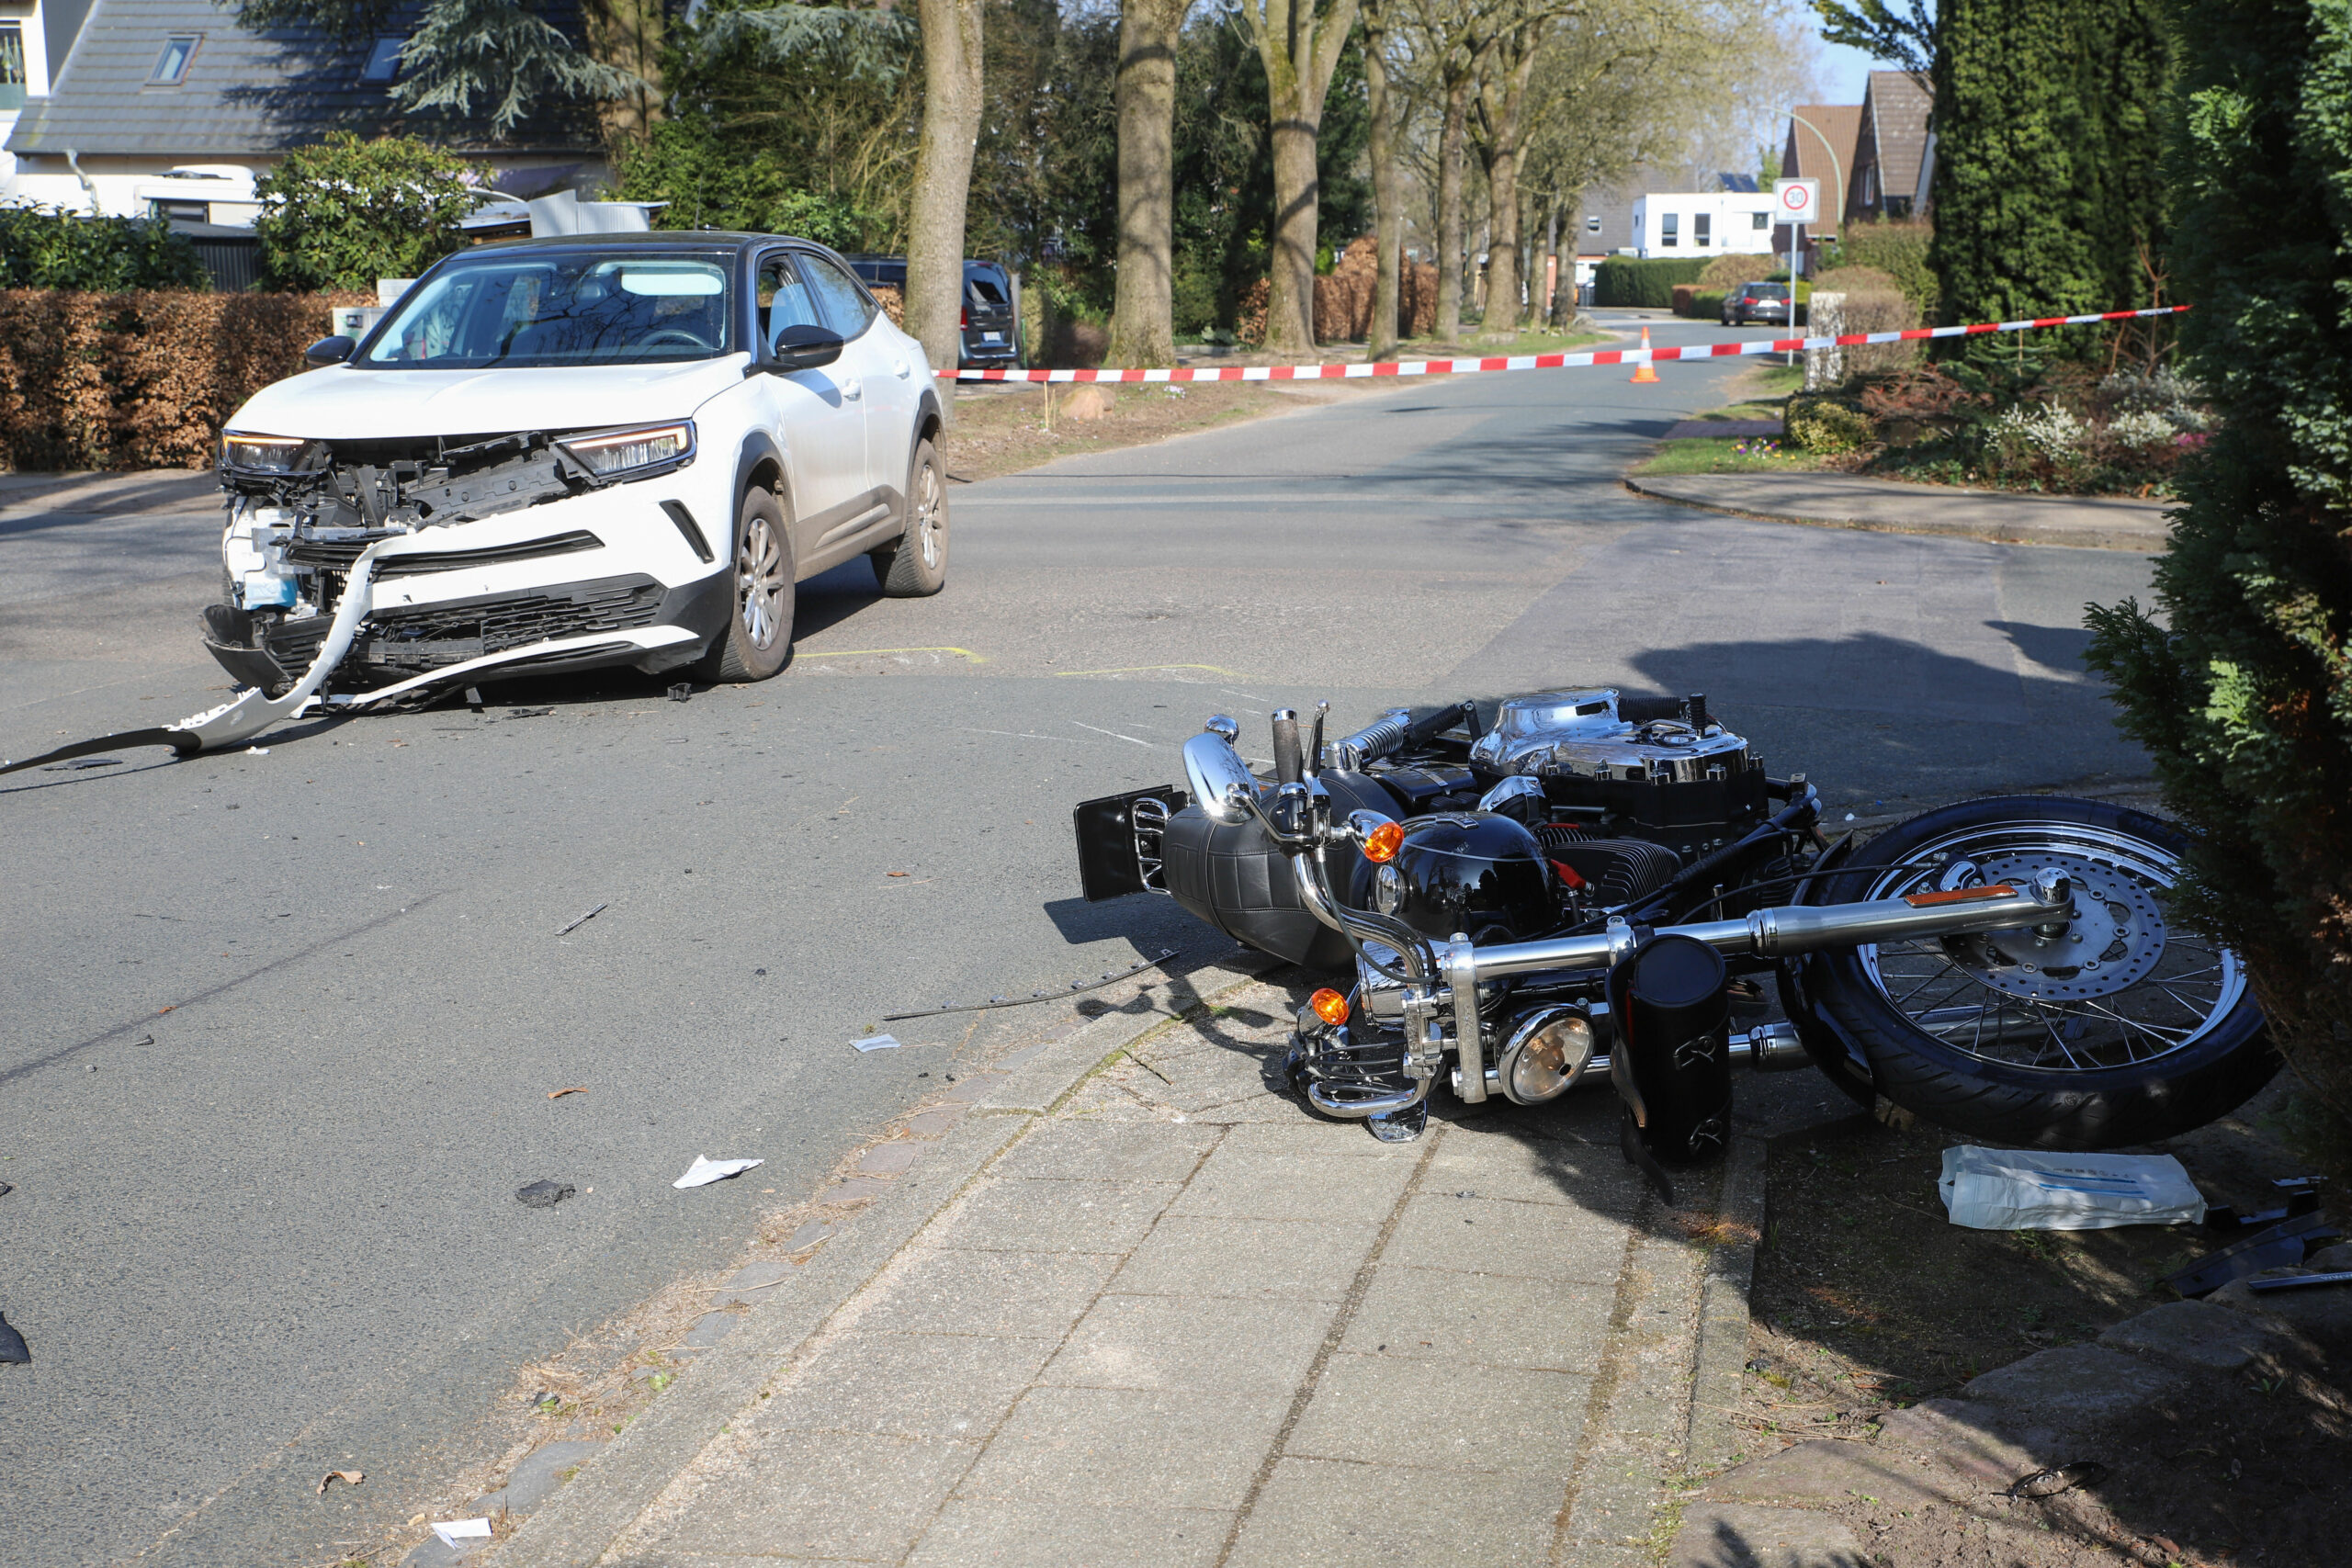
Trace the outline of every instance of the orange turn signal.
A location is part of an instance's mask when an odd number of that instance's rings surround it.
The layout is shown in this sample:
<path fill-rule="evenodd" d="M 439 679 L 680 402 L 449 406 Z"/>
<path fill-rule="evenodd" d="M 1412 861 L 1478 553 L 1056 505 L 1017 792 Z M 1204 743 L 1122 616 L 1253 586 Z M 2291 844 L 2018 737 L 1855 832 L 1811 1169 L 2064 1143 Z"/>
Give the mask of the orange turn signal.
<path fill-rule="evenodd" d="M 1345 996 L 1332 988 L 1325 987 L 1315 991 L 1309 998 L 1309 1007 L 1328 1026 L 1337 1027 L 1346 1023 L 1350 1016 L 1350 1006 Z"/>
<path fill-rule="evenodd" d="M 1399 824 L 1390 820 L 1373 829 L 1365 838 L 1363 847 L 1364 857 L 1376 863 L 1386 863 L 1394 860 L 1405 839 L 1405 829 Z"/>

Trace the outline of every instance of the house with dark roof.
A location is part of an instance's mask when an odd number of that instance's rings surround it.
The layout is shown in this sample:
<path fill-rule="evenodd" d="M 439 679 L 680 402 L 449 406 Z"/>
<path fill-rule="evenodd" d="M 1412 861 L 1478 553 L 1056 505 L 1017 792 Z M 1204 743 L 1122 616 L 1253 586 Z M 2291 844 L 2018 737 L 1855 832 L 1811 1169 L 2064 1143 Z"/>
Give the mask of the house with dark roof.
<path fill-rule="evenodd" d="M 1792 109 L 1781 163 L 1781 179 L 1818 179 L 1821 192 L 1821 221 L 1808 228 L 1809 241 L 1836 237 L 1846 216 L 1839 195 L 1848 189 L 1856 157 L 1856 145 L 1863 111 L 1860 105 L 1803 105 Z M 1782 225 L 1773 249 L 1785 254 L 1787 247 L 1787 229 Z"/>
<path fill-rule="evenodd" d="M 24 104 L 5 141 L 11 160 L 0 201 L 117 216 L 163 216 L 183 224 L 249 226 L 257 213 L 253 184 L 290 149 L 316 142 L 333 130 L 419 135 L 481 164 L 484 184 L 523 198 L 603 182 L 606 172 L 592 115 L 568 108 L 539 118 L 503 139 L 477 122 L 404 115 L 390 99 L 413 10 L 397 12 L 385 35 L 338 40 L 307 27 L 249 31 L 235 24 L 233 9 L 209 0 L 78 0 L 82 16 L 62 55 L 44 52 L 45 81 L 27 80 Z M 64 19 L 77 0 L 39 0 L 38 6 Z"/>
<path fill-rule="evenodd" d="M 4 144 L 28 103 L 46 97 L 56 71 L 61 68 L 90 8 L 91 0 L 0 0 L 0 144 Z M 13 156 L 0 150 L 0 191 L 16 172 Z"/>
<path fill-rule="evenodd" d="M 1876 70 L 1870 73 L 1860 117 L 1845 209 L 1850 220 L 1900 220 L 1925 215 L 1927 181 L 1929 172 L 1931 94 L 1906 72 Z"/>

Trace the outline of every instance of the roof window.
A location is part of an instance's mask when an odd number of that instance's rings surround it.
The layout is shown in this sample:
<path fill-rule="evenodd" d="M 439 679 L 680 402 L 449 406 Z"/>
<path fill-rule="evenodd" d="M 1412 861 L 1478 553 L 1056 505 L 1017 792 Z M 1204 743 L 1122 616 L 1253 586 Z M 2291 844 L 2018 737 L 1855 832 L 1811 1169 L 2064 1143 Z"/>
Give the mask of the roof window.
<path fill-rule="evenodd" d="M 379 37 L 375 39 L 360 73 L 361 82 L 372 84 L 390 83 L 398 76 L 401 51 L 407 39 L 398 37 Z"/>
<path fill-rule="evenodd" d="M 200 40 L 200 35 L 175 35 L 168 38 L 149 80 L 149 85 L 177 85 L 183 82 L 191 61 Z"/>

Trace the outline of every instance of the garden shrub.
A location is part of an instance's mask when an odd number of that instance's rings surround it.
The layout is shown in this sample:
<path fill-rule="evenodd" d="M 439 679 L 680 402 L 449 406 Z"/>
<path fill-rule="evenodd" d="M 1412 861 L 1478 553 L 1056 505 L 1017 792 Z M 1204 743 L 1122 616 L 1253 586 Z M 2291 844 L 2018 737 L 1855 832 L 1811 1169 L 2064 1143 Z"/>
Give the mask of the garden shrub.
<path fill-rule="evenodd" d="M 2181 78 L 2170 98 L 2174 284 L 2198 308 L 2182 321 L 2184 367 L 2210 398 L 2216 428 L 2176 437 L 2196 446 L 2179 478 L 2184 501 L 2155 568 L 2154 615 L 2131 602 L 2092 610 L 2091 662 L 2113 680 L 2121 727 L 2149 750 L 2168 807 L 2193 832 L 2176 918 L 2239 953 L 2296 1084 L 2288 1125 L 2339 1185 L 2352 1177 L 2352 319 L 2344 309 L 2352 266 L 2352 11 L 2332 0 L 2207 0 L 2179 10 Z"/>
<path fill-rule="evenodd" d="M 290 291 L 372 290 L 379 278 L 412 278 L 464 243 L 456 224 L 484 200 L 465 161 L 413 139 L 388 137 L 368 141 L 343 130 L 314 145 L 296 149 L 254 186 L 262 210 L 255 223 L 266 274 L 276 288 Z"/>
<path fill-rule="evenodd" d="M 206 466 L 215 457 L 221 423 L 260 388 L 304 369 L 302 349 L 328 333 L 333 306 L 373 303 L 373 295 L 159 292 L 105 294 L 60 290 L 0 290 L 0 464 L 16 470 Z"/>
<path fill-rule="evenodd" d="M 1594 303 L 1600 307 L 1664 309 L 1672 307 L 1674 285 L 1696 283 L 1708 263 L 1708 258 L 1642 258 L 1611 256 L 1605 259 L 1594 269 Z"/>
<path fill-rule="evenodd" d="M 1767 280 L 1786 270 L 1784 265 L 1770 254 L 1726 254 L 1708 262 L 1696 281 L 1702 288 L 1725 293 L 1741 283 Z"/>
<path fill-rule="evenodd" d="M 1702 288 L 1691 296 L 1690 314 L 1697 319 L 1721 321 L 1726 294 L 1724 290 L 1708 290 Z"/>
<path fill-rule="evenodd" d="M 1937 279 L 1928 262 L 1933 230 L 1927 222 L 1892 222 L 1883 220 L 1848 226 L 1840 241 L 1838 264 L 1833 272 L 1864 267 L 1883 276 L 1918 310 L 1923 320 L 1934 314 L 1939 298 Z"/>
<path fill-rule="evenodd" d="M 136 289 L 209 289 L 211 282 L 191 242 L 161 220 L 85 217 L 56 209 L 29 207 L 0 207 L 0 288 L 47 288 L 106 292 Z"/>
<path fill-rule="evenodd" d="M 1838 456 L 1858 451 L 1873 442 L 1874 433 L 1871 420 L 1860 411 L 1831 398 L 1799 396 L 1791 398 L 1784 412 L 1784 434 L 1791 443 L 1822 456 Z"/>

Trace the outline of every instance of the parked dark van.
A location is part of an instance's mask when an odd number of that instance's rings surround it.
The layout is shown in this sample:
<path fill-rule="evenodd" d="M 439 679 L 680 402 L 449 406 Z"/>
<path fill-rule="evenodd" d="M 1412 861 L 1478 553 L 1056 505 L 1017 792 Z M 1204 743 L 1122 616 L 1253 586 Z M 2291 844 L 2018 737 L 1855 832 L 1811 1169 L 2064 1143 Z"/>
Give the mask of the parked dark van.
<path fill-rule="evenodd" d="M 963 339 L 962 366 L 989 368 L 1017 367 L 1023 362 L 1012 278 L 1004 267 L 993 262 L 967 259 L 961 321 Z M 907 265 L 904 256 L 860 255 L 846 257 L 858 276 L 870 286 L 878 284 L 904 289 Z"/>

